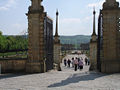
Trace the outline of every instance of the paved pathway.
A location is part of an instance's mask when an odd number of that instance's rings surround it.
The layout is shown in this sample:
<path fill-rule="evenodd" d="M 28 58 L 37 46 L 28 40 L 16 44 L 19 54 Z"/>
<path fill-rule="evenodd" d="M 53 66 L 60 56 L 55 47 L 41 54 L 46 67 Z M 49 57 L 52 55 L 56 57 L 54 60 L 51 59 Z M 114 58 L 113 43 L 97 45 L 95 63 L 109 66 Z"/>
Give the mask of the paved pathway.
<path fill-rule="evenodd" d="M 21 74 L 15 75 L 0 76 L 0 90 L 120 90 L 120 74 L 112 74 L 108 75 L 95 72 L 89 72 L 88 69 L 90 67 L 86 66 L 85 65 L 83 71 L 79 71 L 79 70 L 75 72 L 73 69 L 74 68 L 70 68 L 64 67 L 62 64 L 62 71 L 58 72 L 59 71 L 52 71 L 45 73 L 40 74 L 22 75 Z M 65 58 L 70 58 L 74 57 L 72 55 L 69 55 Z M 85 57 L 84 55 L 78 56 L 81 57 Z"/>

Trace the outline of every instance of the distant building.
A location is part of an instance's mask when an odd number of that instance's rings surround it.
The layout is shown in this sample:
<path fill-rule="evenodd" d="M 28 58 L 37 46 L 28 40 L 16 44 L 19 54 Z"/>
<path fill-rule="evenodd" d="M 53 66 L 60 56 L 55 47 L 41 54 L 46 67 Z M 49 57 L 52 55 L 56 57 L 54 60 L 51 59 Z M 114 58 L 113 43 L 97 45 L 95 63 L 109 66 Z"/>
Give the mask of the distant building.
<path fill-rule="evenodd" d="M 80 44 L 80 49 L 83 50 L 89 50 L 90 49 L 89 44 L 90 43 L 84 43 Z"/>
<path fill-rule="evenodd" d="M 75 50 L 75 45 L 71 44 L 62 44 L 62 48 L 61 46 L 62 51 L 67 50 Z"/>

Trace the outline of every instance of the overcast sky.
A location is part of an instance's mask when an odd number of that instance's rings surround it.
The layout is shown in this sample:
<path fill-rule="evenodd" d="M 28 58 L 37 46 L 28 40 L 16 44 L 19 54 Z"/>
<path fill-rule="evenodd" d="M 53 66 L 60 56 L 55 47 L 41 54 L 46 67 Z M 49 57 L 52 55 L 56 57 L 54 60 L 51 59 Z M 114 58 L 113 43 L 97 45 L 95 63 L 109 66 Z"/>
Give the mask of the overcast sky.
<path fill-rule="evenodd" d="M 56 9 L 60 10 L 59 11 L 59 34 L 62 35 L 89 35 L 92 33 L 93 11 L 93 7 L 95 6 L 97 14 L 96 17 L 96 21 L 98 18 L 99 9 L 103 8 L 102 7 L 102 5 L 105 0 L 43 0 L 43 4 L 45 9 L 45 13 L 46 11 L 50 17 L 54 20 L 54 31 L 55 29 L 55 19 Z M 28 26 L 27 24 L 28 24 L 27 16 L 24 14 L 28 12 L 28 7 L 31 3 L 30 0 L 0 0 L 0 31 L 2 31 L 4 35 L 10 35 L 23 34 L 23 31 L 27 30 Z M 120 0 L 116 0 L 119 1 L 120 1 Z M 97 29 L 97 24 L 96 27 Z"/>

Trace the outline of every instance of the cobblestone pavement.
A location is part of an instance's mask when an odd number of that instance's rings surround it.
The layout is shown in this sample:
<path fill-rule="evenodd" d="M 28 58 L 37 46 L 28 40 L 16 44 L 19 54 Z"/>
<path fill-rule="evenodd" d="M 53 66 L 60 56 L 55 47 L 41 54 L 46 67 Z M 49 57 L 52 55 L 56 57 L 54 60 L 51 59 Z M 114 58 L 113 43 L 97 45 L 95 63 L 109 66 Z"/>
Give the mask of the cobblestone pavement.
<path fill-rule="evenodd" d="M 120 74 L 109 74 L 109 75 L 96 72 L 89 72 L 88 70 L 89 66 L 84 66 L 84 69 L 81 71 L 79 71 L 79 70 L 75 72 L 73 68 L 64 67 L 62 64 L 62 71 L 58 72 L 59 71 L 52 71 L 40 74 L 22 75 L 23 74 L 12 75 L 8 75 L 0 76 L 0 90 L 120 90 Z M 73 55 L 69 55 L 65 58 L 72 58 L 73 56 Z M 76 57 L 84 57 L 86 56 L 84 55 L 80 55 Z M 75 57 L 77 56 L 74 56 Z"/>

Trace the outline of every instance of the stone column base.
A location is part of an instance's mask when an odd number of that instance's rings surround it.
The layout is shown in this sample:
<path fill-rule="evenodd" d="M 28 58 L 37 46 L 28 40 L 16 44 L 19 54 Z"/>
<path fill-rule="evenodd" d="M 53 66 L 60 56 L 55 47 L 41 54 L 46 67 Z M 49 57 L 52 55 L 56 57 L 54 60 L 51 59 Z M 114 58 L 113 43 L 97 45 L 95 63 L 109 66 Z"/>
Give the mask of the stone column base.
<path fill-rule="evenodd" d="M 60 64 L 58 64 L 58 71 L 62 71 L 61 68 Z"/>
<path fill-rule="evenodd" d="M 58 64 L 54 63 L 54 69 L 58 71 L 62 71 L 61 68 L 60 64 Z"/>
<path fill-rule="evenodd" d="M 26 66 L 26 72 L 29 73 L 43 73 L 47 70 L 46 69 L 45 63 L 27 63 Z"/>
<path fill-rule="evenodd" d="M 97 64 L 93 64 L 95 63 L 91 64 L 89 70 L 92 71 L 96 71 L 97 69 Z"/>

